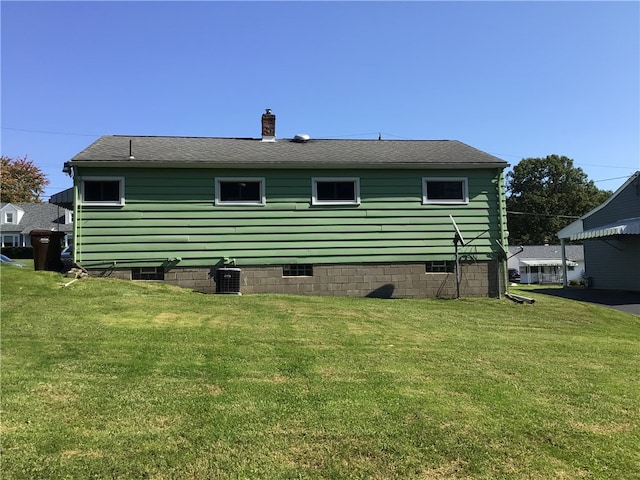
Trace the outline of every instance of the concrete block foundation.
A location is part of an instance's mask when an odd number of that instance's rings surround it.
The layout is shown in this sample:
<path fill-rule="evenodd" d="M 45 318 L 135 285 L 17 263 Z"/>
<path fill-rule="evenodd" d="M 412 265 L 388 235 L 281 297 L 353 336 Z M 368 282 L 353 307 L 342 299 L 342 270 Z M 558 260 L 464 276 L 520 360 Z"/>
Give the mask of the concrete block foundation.
<path fill-rule="evenodd" d="M 425 263 L 409 263 L 407 264 L 389 264 L 313 265 L 313 276 L 283 276 L 283 266 L 241 266 L 240 287 L 240 294 L 301 294 L 335 296 L 351 296 L 385 298 L 456 298 L 455 273 L 426 273 Z M 460 295 L 464 297 L 498 297 L 500 292 L 499 263 L 495 261 L 461 263 Z M 181 268 L 175 267 L 164 273 L 164 282 L 204 293 L 216 293 L 216 268 Z M 131 270 L 111 270 L 109 276 L 132 280 Z"/>

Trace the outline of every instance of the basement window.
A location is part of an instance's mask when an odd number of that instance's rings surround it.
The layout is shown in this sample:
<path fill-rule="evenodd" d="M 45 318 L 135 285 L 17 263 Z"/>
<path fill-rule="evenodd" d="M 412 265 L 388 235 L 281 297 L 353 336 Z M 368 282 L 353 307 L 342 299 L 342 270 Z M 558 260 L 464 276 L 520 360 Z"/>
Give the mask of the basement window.
<path fill-rule="evenodd" d="M 132 280 L 162 281 L 164 280 L 164 267 L 140 267 L 138 268 L 132 268 Z"/>
<path fill-rule="evenodd" d="M 423 177 L 423 204 L 468 204 L 468 182 L 467 178 L 443 178 Z"/>
<path fill-rule="evenodd" d="M 253 205 L 262 206 L 266 204 L 265 191 L 265 182 L 264 178 L 216 178 L 216 187 L 215 204 L 221 206 L 225 206 L 242 205 L 240 206 Z"/>
<path fill-rule="evenodd" d="M 124 193 L 124 178 L 120 177 L 85 177 L 81 179 L 80 188 L 80 194 L 82 205 L 118 206 L 122 206 L 125 204 Z"/>
<path fill-rule="evenodd" d="M 312 178 L 312 205 L 360 205 L 360 187 L 359 178 L 347 178 L 342 177 L 338 178 Z"/>
<path fill-rule="evenodd" d="M 453 273 L 455 270 L 455 262 L 451 261 L 430 261 L 426 263 L 426 273 Z"/>
<path fill-rule="evenodd" d="M 286 277 L 313 276 L 313 266 L 310 264 L 290 264 L 286 265 L 283 265 L 283 276 Z"/>

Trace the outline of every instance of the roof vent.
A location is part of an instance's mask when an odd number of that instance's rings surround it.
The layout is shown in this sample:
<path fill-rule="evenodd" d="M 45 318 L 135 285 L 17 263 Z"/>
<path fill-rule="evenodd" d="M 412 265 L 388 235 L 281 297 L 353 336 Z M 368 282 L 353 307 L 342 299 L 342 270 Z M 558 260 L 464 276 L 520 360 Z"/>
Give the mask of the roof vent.
<path fill-rule="evenodd" d="M 307 134 L 296 134 L 293 139 L 294 142 L 301 143 L 305 143 L 309 141 L 310 140 L 310 136 Z"/>

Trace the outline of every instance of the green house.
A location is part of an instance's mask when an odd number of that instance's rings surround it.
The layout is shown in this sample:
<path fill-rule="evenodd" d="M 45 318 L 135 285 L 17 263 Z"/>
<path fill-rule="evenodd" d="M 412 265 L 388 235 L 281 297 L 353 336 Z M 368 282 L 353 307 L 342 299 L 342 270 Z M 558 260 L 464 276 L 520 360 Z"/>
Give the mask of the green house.
<path fill-rule="evenodd" d="M 75 261 L 95 274 L 138 280 L 160 280 L 206 292 L 243 293 L 304 293 L 308 294 L 401 297 L 499 296 L 504 287 L 506 224 L 503 171 L 507 162 L 457 141 L 353 140 L 322 140 L 300 135 L 288 140 L 275 137 L 275 116 L 268 111 L 262 117 L 262 138 L 211 138 L 140 136 L 103 136 L 64 165 L 74 179 Z M 464 240 L 454 245 L 455 224 Z"/>

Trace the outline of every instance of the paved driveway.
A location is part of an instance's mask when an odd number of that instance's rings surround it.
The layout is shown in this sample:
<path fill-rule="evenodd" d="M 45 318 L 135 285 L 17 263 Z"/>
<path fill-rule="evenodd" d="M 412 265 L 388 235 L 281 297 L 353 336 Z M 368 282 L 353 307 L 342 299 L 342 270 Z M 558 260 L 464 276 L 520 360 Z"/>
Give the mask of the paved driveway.
<path fill-rule="evenodd" d="M 546 294 L 578 301 L 596 304 L 612 308 L 633 314 L 640 315 L 640 292 L 630 292 L 612 291 L 593 289 L 577 288 L 560 288 L 536 289 L 535 293 Z"/>

